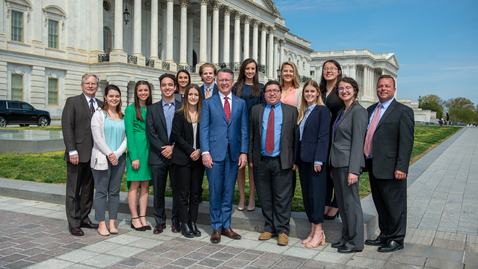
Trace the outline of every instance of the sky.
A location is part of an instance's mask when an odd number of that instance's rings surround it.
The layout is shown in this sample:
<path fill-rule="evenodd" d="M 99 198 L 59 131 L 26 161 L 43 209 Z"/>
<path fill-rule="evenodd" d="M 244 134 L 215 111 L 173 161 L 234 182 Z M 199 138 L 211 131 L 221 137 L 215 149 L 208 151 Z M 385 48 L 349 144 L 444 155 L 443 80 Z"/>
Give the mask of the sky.
<path fill-rule="evenodd" d="M 416 102 L 420 95 L 436 94 L 443 100 L 459 97 L 469 98 L 474 104 L 478 106 L 478 1 L 474 0 L 354 0 L 274 0 L 275 4 L 291 33 L 310 41 L 313 50 L 368 49 L 374 53 L 395 53 L 400 67 L 398 73 L 397 94 L 398 98 L 406 98 Z"/>

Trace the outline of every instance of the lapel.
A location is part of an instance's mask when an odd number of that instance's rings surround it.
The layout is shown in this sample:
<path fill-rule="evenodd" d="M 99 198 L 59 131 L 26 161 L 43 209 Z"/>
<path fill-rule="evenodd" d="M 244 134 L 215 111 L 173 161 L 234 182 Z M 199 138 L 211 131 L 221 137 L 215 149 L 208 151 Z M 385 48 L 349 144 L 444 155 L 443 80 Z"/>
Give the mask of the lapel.
<path fill-rule="evenodd" d="M 344 114 L 337 125 L 337 129 L 338 127 L 338 126 L 342 124 L 347 117 L 348 116 L 350 115 L 352 110 L 353 110 L 354 106 L 355 105 L 351 105 L 349 108 Z M 340 112 L 341 112 L 346 108 L 344 108 L 339 111 Z"/>
<path fill-rule="evenodd" d="M 284 134 L 286 132 L 285 127 L 286 129 L 286 124 L 290 119 L 290 117 L 288 117 L 288 111 L 283 104 L 284 103 L 281 103 L 282 115 L 282 119 L 281 134 Z M 284 135 L 281 135 L 281 141 L 283 136 L 284 138 Z"/>
<path fill-rule="evenodd" d="M 209 98 L 213 98 L 213 104 L 214 104 L 216 108 L 219 112 L 226 123 L 228 123 L 227 120 L 221 98 L 219 94 L 216 94 Z M 232 113 L 231 114 L 232 116 Z"/>
<path fill-rule="evenodd" d="M 260 110 L 258 121 L 256 124 L 257 127 L 258 125 L 259 131 L 259 138 L 262 139 L 262 128 L 263 116 L 266 105 L 266 103 L 263 103 Z"/>
<path fill-rule="evenodd" d="M 381 126 L 381 125 L 392 112 L 395 107 L 397 104 L 396 100 L 394 99 L 390 104 L 388 108 L 387 108 L 385 112 L 378 123 L 376 128 L 375 129 L 375 130 Z"/>
<path fill-rule="evenodd" d="M 89 119 L 91 120 L 92 114 L 91 114 L 88 102 L 84 94 L 82 93 L 80 96 L 81 104 L 82 102 L 81 106 L 83 107 L 82 111 L 85 111 L 87 114 Z M 100 106 L 98 102 L 98 99 L 97 101 L 98 107 Z"/>
<path fill-rule="evenodd" d="M 232 106 L 230 119 L 229 123 L 231 123 L 239 113 L 238 112 L 238 108 L 239 104 L 238 97 L 237 97 L 233 94 L 232 93 L 231 104 Z"/>
<path fill-rule="evenodd" d="M 317 113 L 318 109 L 318 105 L 316 105 L 309 115 L 308 118 L 308 119 L 313 117 L 314 114 Z M 306 121 L 304 124 L 304 132 L 306 128 L 309 122 L 310 121 Z"/>
<path fill-rule="evenodd" d="M 163 109 L 163 103 L 162 101 L 164 100 L 161 100 L 157 103 L 159 103 L 158 110 L 159 118 L 164 129 L 165 130 L 167 130 L 166 121 L 165 122 L 165 117 Z"/>

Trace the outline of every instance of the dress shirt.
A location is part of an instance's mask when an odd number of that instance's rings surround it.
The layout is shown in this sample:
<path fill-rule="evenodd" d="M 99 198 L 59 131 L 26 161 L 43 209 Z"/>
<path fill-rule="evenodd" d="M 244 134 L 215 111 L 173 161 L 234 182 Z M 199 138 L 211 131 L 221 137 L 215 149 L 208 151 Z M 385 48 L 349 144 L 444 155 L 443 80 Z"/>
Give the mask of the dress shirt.
<path fill-rule="evenodd" d="M 209 87 L 204 84 L 203 83 L 204 89 L 203 88 L 204 94 L 204 99 L 206 99 L 207 92 L 207 88 L 211 89 L 210 90 L 210 98 L 211 96 L 212 98 L 214 89 L 215 83 L 214 81 Z"/>
<path fill-rule="evenodd" d="M 281 101 L 274 106 L 274 148 L 273 152 L 269 154 L 265 149 L 266 145 L 266 139 L 268 120 L 271 109 L 271 105 L 267 103 L 264 110 L 262 127 L 261 154 L 263 156 L 275 157 L 280 155 L 280 148 L 281 130 L 283 119 L 283 114 L 282 112 Z"/>
<path fill-rule="evenodd" d="M 302 120 L 299 125 L 299 130 L 300 136 L 299 141 L 302 141 L 302 137 L 305 124 L 310 113 L 316 106 L 316 104 L 314 104 L 306 108 L 306 111 L 303 119 Z M 314 161 L 314 164 L 322 165 L 323 163 L 324 162 L 318 161 Z"/>
<path fill-rule="evenodd" d="M 232 92 L 231 92 L 227 95 L 230 108 L 231 114 L 231 118 L 232 116 Z M 221 93 L 222 92 L 218 92 L 220 97 L 223 108 L 224 108 L 224 105 L 225 101 L 224 97 L 225 97 L 227 96 Z"/>
<path fill-rule="evenodd" d="M 174 100 L 170 103 L 169 104 L 164 101 L 164 98 L 162 101 L 164 115 L 165 117 L 167 128 L 168 140 L 170 137 L 172 126 L 172 122 L 174 117 L 175 107 L 175 100 L 173 99 Z"/>
<path fill-rule="evenodd" d="M 90 100 L 93 99 L 93 104 L 95 111 L 98 109 L 98 105 L 95 97 L 91 98 L 85 94 L 83 93 L 86 99 L 88 108 L 90 107 Z M 72 150 L 74 151 L 69 151 L 69 156 L 71 156 L 79 153 L 78 152 L 77 150 L 76 150 Z"/>
<path fill-rule="evenodd" d="M 382 105 L 382 107 L 380 113 L 379 118 L 377 122 L 377 126 L 385 112 L 391 103 L 394 99 L 394 96 L 393 98 L 383 103 L 378 102 L 378 103 L 374 110 L 369 119 L 369 122 L 367 126 L 367 131 L 368 133 L 368 129 L 376 111 L 380 104 Z M 374 158 L 373 157 L 373 150 L 369 157 L 365 157 L 368 159 Z M 373 147 L 373 142 L 372 144 L 372 149 Z"/>

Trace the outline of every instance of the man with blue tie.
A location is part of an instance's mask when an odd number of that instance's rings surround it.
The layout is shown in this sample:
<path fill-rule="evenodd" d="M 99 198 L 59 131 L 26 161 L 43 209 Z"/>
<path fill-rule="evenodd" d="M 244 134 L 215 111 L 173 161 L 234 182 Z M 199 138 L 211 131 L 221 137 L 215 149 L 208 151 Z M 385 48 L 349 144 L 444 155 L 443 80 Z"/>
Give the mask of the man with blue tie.
<path fill-rule="evenodd" d="M 200 139 L 202 159 L 206 172 L 209 184 L 209 205 L 211 224 L 213 231 L 210 241 L 213 243 L 220 243 L 222 234 L 232 239 L 238 240 L 242 237 L 231 229 L 231 217 L 234 193 L 238 169 L 243 167 L 247 164 L 248 141 L 248 124 L 247 109 L 245 101 L 232 94 L 231 90 L 234 83 L 234 74 L 232 70 L 228 69 L 221 69 L 218 74 L 219 92 L 203 102 L 200 120 Z"/>
<path fill-rule="evenodd" d="M 283 246 L 288 245 L 288 236 L 290 232 L 290 222 L 293 187 L 292 177 L 297 165 L 293 164 L 295 136 L 298 113 L 295 107 L 280 102 L 282 89 L 280 83 L 276 81 L 269 81 L 264 87 L 264 95 L 266 102 L 252 107 L 249 123 L 250 138 L 249 143 L 249 163 L 253 165 L 253 172 L 259 200 L 261 204 L 263 216 L 265 220 L 264 232 L 259 236 L 259 240 L 267 240 L 279 235 L 278 245 Z"/>
<path fill-rule="evenodd" d="M 216 83 L 215 84 L 215 79 L 217 74 L 217 70 L 215 66 L 213 64 L 209 63 L 204 63 L 199 69 L 199 74 L 204 84 L 200 87 L 201 91 L 200 92 L 203 96 L 202 100 L 205 100 L 209 98 L 218 93 L 218 87 Z"/>

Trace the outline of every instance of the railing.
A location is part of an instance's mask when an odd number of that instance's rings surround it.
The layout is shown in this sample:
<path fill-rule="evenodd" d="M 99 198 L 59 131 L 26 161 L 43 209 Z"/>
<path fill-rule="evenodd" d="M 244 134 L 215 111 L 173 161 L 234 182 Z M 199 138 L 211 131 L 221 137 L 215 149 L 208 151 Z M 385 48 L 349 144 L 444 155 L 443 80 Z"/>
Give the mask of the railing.
<path fill-rule="evenodd" d="M 147 59 L 145 63 L 145 66 L 150 67 L 154 67 L 155 60 L 153 59 Z"/>
<path fill-rule="evenodd" d="M 109 54 L 98 54 L 98 62 L 109 62 Z"/>
<path fill-rule="evenodd" d="M 299 76 L 299 79 L 300 83 L 303 83 L 311 79 L 310 77 L 304 76 Z"/>
<path fill-rule="evenodd" d="M 129 55 L 128 54 L 127 63 L 136 64 L 137 64 L 137 56 Z"/>
<path fill-rule="evenodd" d="M 258 68 L 260 73 L 264 73 L 265 75 L 266 70 L 266 66 L 262 64 L 261 65 L 260 63 Z"/>
<path fill-rule="evenodd" d="M 162 62 L 162 69 L 165 70 L 169 70 L 170 68 L 170 63 L 166 62 Z"/>
<path fill-rule="evenodd" d="M 178 72 L 180 70 L 186 70 L 190 73 L 194 73 L 196 72 L 196 68 L 195 66 L 187 65 L 179 65 L 177 68 Z"/>
<path fill-rule="evenodd" d="M 240 69 L 241 63 L 239 62 L 235 62 L 232 68 L 230 68 L 234 71 L 239 71 Z"/>

